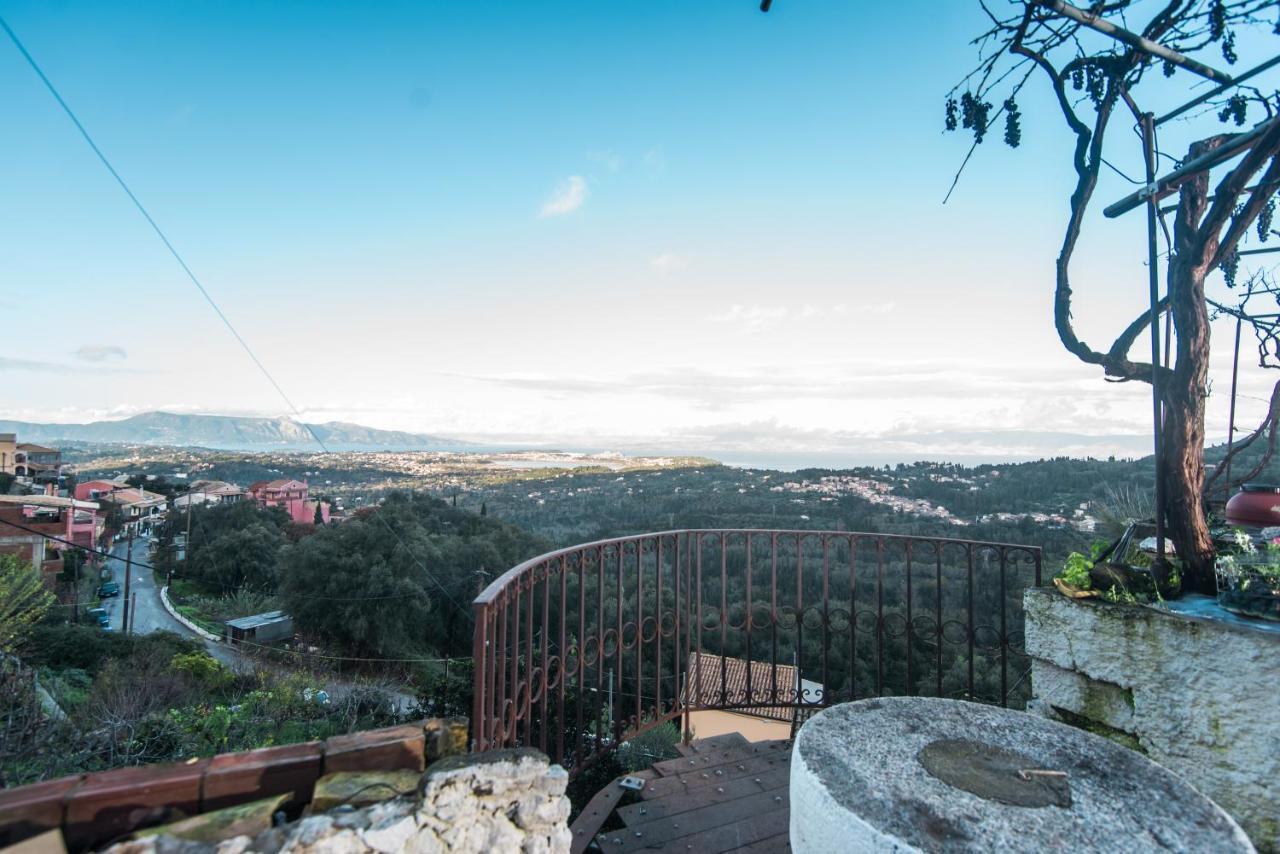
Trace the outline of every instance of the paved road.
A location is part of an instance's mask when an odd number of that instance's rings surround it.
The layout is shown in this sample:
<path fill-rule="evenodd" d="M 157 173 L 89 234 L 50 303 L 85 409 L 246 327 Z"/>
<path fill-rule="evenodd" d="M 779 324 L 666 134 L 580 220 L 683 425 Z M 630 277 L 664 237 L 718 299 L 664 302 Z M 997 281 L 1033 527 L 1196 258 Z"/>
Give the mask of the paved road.
<path fill-rule="evenodd" d="M 152 570 L 134 564 L 129 586 L 133 612 L 130 617 L 133 634 L 147 634 L 158 631 L 167 631 L 195 639 L 200 638 L 171 616 L 162 604 Z M 121 585 L 121 596 L 104 600 L 103 605 L 110 617 L 114 631 L 123 631 L 125 576 L 128 542 L 123 540 L 112 547 L 111 554 L 120 559 L 110 561 L 115 580 Z M 210 654 L 225 664 L 238 670 L 251 669 L 253 665 L 224 644 L 203 640 Z M 133 559 L 145 565 L 150 565 L 150 538 L 140 537 L 133 541 Z"/>

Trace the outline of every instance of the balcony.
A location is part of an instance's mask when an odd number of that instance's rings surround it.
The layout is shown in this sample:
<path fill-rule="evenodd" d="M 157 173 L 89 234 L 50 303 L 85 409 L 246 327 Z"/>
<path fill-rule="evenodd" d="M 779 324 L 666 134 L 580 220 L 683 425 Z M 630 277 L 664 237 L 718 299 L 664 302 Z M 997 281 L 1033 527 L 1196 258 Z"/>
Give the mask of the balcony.
<path fill-rule="evenodd" d="M 625 537 L 566 548 L 526 561 L 495 580 L 473 603 L 475 675 L 472 738 L 474 750 L 527 746 L 539 748 L 577 777 L 628 739 L 670 721 L 678 724 L 687 743 L 698 736 L 697 713 L 714 711 L 752 715 L 763 709 L 780 710 L 789 729 L 826 705 L 883 695 L 934 695 L 1021 708 L 1029 695 L 1029 663 L 1023 648 L 1022 590 L 1041 582 L 1041 551 L 1033 546 L 855 532 L 775 530 L 679 530 Z"/>

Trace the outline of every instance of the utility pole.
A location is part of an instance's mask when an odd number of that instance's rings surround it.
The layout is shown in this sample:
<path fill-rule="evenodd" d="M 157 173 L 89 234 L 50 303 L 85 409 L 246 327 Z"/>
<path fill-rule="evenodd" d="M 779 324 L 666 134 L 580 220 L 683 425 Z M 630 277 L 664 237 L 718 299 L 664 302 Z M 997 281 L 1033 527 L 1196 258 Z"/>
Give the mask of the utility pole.
<path fill-rule="evenodd" d="M 130 586 L 132 571 L 132 560 L 133 530 L 130 528 L 128 539 L 125 582 L 123 600 L 123 609 L 122 632 L 128 635 L 129 631 L 130 607 Z"/>
<path fill-rule="evenodd" d="M 129 617 L 130 622 L 136 618 L 136 592 L 131 594 L 130 602 Z M 129 633 L 132 633 L 132 629 L 130 625 Z"/>
<path fill-rule="evenodd" d="M 192 510 L 191 508 L 192 496 L 189 492 L 188 497 L 186 519 L 186 530 L 183 549 L 183 564 L 185 568 L 190 546 Z"/>

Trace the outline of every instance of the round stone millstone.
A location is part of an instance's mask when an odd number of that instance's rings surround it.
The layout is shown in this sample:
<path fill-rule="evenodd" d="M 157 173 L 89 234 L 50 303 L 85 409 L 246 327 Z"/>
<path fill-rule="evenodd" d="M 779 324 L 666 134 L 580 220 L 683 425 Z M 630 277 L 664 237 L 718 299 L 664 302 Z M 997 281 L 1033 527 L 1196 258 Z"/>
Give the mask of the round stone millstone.
<path fill-rule="evenodd" d="M 1066 850 L 1074 852 L 1251 852 L 1255 850 L 1241 829 L 1222 809 L 1170 772 L 1137 753 L 1092 734 L 1028 714 L 974 703 L 934 698 L 906 697 L 873 699 L 835 706 L 812 717 L 800 730 L 792 753 L 790 788 L 790 834 L 792 850 L 807 852 L 961 852 Z"/>

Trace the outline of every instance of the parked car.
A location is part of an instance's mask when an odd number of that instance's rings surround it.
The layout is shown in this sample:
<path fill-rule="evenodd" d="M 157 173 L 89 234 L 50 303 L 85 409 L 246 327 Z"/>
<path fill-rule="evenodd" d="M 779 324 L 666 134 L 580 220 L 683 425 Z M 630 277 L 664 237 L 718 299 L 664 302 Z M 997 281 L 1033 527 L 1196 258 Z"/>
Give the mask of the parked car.
<path fill-rule="evenodd" d="M 120 586 L 117 582 L 112 581 L 101 584 L 98 590 L 98 597 L 101 599 L 118 596 L 121 594 Z"/>
<path fill-rule="evenodd" d="M 108 613 L 105 609 L 99 607 L 95 608 L 87 609 L 86 613 L 88 617 L 97 623 L 99 627 L 106 629 L 110 629 L 110 617 Z"/>

